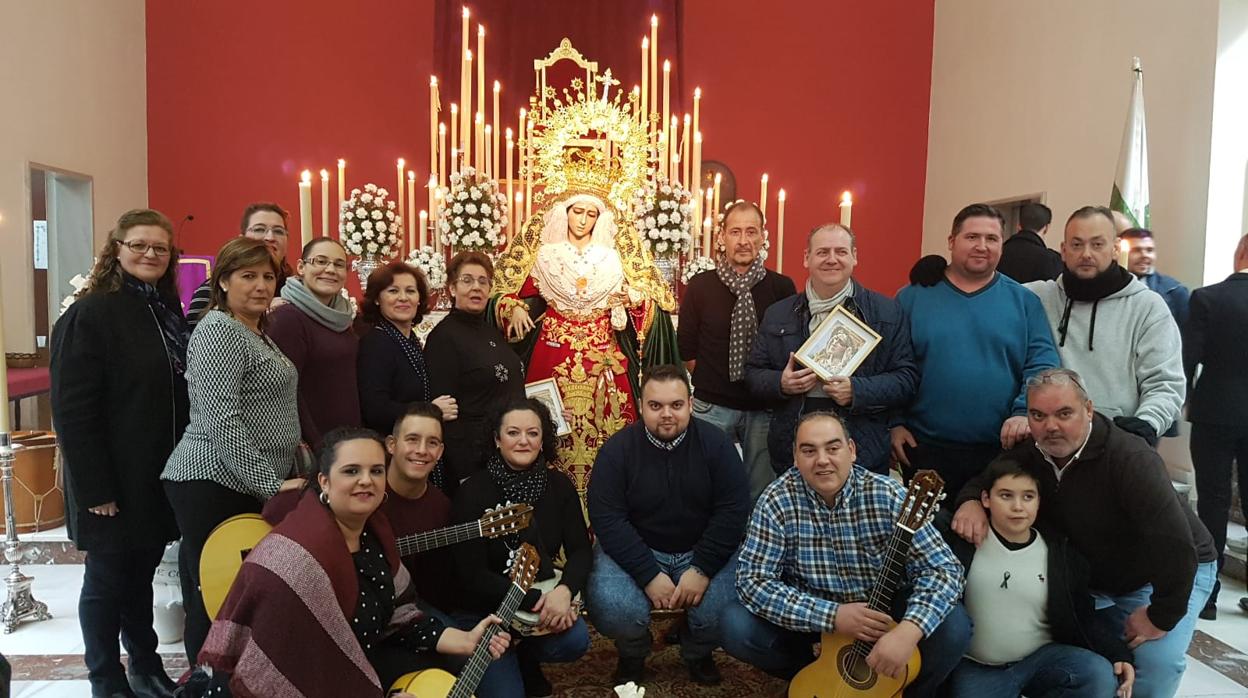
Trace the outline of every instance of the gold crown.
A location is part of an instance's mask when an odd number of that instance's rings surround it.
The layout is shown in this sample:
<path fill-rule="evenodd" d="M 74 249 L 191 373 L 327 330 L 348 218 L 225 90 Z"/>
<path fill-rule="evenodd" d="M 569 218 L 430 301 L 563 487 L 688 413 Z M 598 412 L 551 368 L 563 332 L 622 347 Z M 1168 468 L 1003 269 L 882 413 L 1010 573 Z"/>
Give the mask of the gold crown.
<path fill-rule="evenodd" d="M 563 173 L 567 190 L 576 190 L 594 194 L 605 199 L 610 193 L 612 184 L 611 165 L 601 151 L 594 149 L 584 149 L 572 147 L 565 149 L 563 156 Z"/>

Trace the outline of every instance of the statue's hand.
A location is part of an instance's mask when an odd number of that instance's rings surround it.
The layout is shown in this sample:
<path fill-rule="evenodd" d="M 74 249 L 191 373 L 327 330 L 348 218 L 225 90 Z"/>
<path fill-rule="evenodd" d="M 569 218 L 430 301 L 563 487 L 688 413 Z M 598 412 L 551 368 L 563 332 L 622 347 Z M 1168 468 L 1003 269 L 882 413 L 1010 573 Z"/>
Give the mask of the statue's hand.
<path fill-rule="evenodd" d="M 522 305 L 513 308 L 507 330 L 509 340 L 519 340 L 526 336 L 535 326 L 529 315 L 527 308 Z"/>

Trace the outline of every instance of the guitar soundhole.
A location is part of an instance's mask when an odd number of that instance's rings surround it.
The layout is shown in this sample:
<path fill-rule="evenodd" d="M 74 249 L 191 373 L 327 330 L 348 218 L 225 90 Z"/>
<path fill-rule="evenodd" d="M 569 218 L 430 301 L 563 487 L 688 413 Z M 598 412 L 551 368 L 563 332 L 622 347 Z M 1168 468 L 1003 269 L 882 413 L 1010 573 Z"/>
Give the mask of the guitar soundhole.
<path fill-rule="evenodd" d="M 859 690 L 865 690 L 870 688 L 876 683 L 877 675 L 868 665 L 865 657 L 855 652 L 855 644 L 849 644 L 839 650 L 837 658 L 837 666 L 843 680 L 852 687 Z"/>

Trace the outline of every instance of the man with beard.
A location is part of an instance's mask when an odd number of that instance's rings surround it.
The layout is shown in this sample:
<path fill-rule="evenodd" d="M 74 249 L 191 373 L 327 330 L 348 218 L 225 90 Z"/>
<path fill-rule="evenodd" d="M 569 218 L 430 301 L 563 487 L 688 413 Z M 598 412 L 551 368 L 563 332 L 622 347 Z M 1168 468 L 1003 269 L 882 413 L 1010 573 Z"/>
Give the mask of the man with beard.
<path fill-rule="evenodd" d="M 755 204 L 740 200 L 727 208 L 719 240 L 720 252 L 715 269 L 700 273 L 690 280 L 680 306 L 678 341 L 681 356 L 690 372 L 698 394 L 693 399 L 693 411 L 701 419 L 715 424 L 740 443 L 752 497 L 756 498 L 775 476 L 767 450 L 769 410 L 778 401 L 762 402 L 751 396 L 747 387 L 745 364 L 764 312 L 776 301 L 796 294 L 791 278 L 764 268 L 761 253 L 766 240 L 763 215 Z"/>
<path fill-rule="evenodd" d="M 1037 523 L 1066 536 L 1091 565 L 1090 587 L 1096 599 L 1099 620 L 1107 622 L 1113 635 L 1123 635 L 1134 652 L 1135 684 L 1131 694 L 1137 698 L 1174 696 L 1186 666 L 1185 653 L 1194 634 L 1197 616 L 1208 599 L 1216 577 L 1216 555 L 1209 532 L 1171 485 L 1163 460 L 1152 448 L 1096 411 L 1079 374 L 1068 369 L 1052 369 L 1038 374 L 1027 382 L 1027 419 L 1035 443 L 1023 443 L 999 457 L 1017 462 L 1039 485 L 1041 503 Z M 979 497 L 992 477 L 986 473 L 968 482 L 958 495 L 953 531 L 978 546 L 988 534 L 987 518 Z"/>
<path fill-rule="evenodd" d="M 1037 281 L 1025 285 L 1039 297 L 1055 337 L 1062 365 L 1079 373 L 1100 411 L 1122 428 L 1155 445 L 1159 435 L 1165 433 L 1178 418 L 1186 392 L 1179 330 L 1164 300 L 1116 263 L 1116 235 L 1112 211 L 1103 207 L 1085 206 L 1073 212 L 1066 223 L 1062 251 L 1065 268 L 1057 281 Z"/>
<path fill-rule="evenodd" d="M 1128 270 L 1150 289 L 1162 296 L 1181 330 L 1187 321 L 1190 296 L 1190 290 L 1175 278 L 1158 272 L 1156 268 L 1157 252 L 1153 232 L 1146 228 L 1136 228 L 1132 227 L 1122 232 L 1119 237 L 1129 245 Z"/>
<path fill-rule="evenodd" d="M 793 465 L 793 439 L 799 416 L 811 411 L 828 411 L 843 416 L 855 436 L 859 465 L 882 475 L 889 470 L 889 411 L 907 406 L 913 397 L 920 381 L 911 345 L 909 327 L 898 303 L 855 282 L 852 276 L 858 260 L 854 236 L 850 229 L 838 224 L 822 224 L 810 232 L 803 264 L 811 273 L 804 292 L 778 302 L 766 311 L 746 367 L 746 382 L 756 399 L 784 402 L 774 412 L 767 437 L 772 466 L 778 474 Z M 854 373 L 821 380 L 811 368 L 798 365 L 793 355 L 839 304 L 880 334 L 881 340 Z"/>
<path fill-rule="evenodd" d="M 947 491 L 958 491 L 967 480 L 977 474 L 1004 448 L 1010 448 L 1027 436 L 1025 381 L 1039 371 L 1059 364 L 1042 305 L 1032 293 L 995 270 L 1001 254 L 1004 219 L 999 210 L 984 204 L 972 204 L 962 209 L 954 219 L 949 239 L 950 263 L 933 285 L 910 285 L 900 291 L 897 298 L 909 318 L 911 339 L 922 379 L 913 402 L 891 430 L 892 454 L 907 472 L 933 468 L 945 480 Z"/>

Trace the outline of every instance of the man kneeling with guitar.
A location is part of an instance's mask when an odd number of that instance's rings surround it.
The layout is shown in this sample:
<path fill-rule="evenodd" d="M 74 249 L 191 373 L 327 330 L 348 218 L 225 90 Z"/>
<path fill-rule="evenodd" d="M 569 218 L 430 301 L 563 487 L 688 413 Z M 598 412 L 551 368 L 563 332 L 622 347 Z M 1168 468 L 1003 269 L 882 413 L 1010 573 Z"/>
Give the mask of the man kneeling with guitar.
<path fill-rule="evenodd" d="M 739 558 L 736 579 L 739 602 L 728 605 L 720 619 L 724 648 L 732 656 L 792 682 L 788 696 L 832 695 L 859 696 L 933 696 L 969 646 L 971 631 L 968 615 L 957 600 L 962 592 L 962 568 L 929 521 L 944 484 L 929 471 L 917 474 L 909 492 L 892 479 L 855 466 L 856 448 L 839 415 L 812 411 L 799 420 L 794 445 L 794 465 L 769 486 L 758 499 Z M 820 661 L 797 674 L 814 659 L 812 648 L 823 633 Z M 915 661 L 916 648 L 922 657 L 920 670 Z"/>

